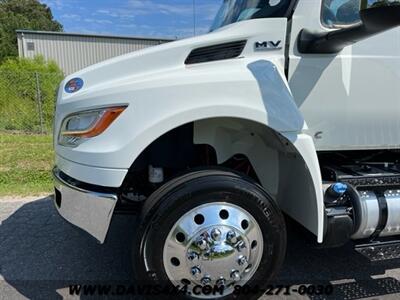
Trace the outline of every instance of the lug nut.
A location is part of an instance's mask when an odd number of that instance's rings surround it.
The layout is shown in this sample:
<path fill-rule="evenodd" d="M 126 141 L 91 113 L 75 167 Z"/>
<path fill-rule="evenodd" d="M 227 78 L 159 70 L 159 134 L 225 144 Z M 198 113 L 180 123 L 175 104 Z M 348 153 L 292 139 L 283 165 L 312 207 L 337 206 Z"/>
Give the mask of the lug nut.
<path fill-rule="evenodd" d="M 197 240 L 196 244 L 199 249 L 204 250 L 207 248 L 207 243 L 205 239 L 201 238 Z"/>
<path fill-rule="evenodd" d="M 187 254 L 189 255 L 187 256 L 190 261 L 192 261 L 199 258 L 199 255 L 195 252 L 191 252 Z"/>
<path fill-rule="evenodd" d="M 236 282 L 240 280 L 241 279 L 239 271 L 236 270 L 232 272 L 231 275 L 231 279 L 232 279 Z"/>
<path fill-rule="evenodd" d="M 210 276 L 206 276 L 201 279 L 201 284 L 204 285 L 208 285 L 211 283 L 211 279 Z"/>
<path fill-rule="evenodd" d="M 226 236 L 227 239 L 230 243 L 235 244 L 237 241 L 236 233 L 233 231 L 229 231 Z"/>
<path fill-rule="evenodd" d="M 246 264 L 247 262 L 247 258 L 245 256 L 241 255 L 240 257 L 239 255 L 238 261 L 237 261 L 240 266 L 242 266 Z"/>
<path fill-rule="evenodd" d="M 197 277 L 197 275 L 201 274 L 201 271 L 199 267 L 193 267 L 191 270 L 192 275 L 196 277 Z"/>
<path fill-rule="evenodd" d="M 246 247 L 245 242 L 242 240 L 238 242 L 236 246 L 237 250 L 240 251 L 244 248 Z"/>
<path fill-rule="evenodd" d="M 221 236 L 221 232 L 218 228 L 214 228 L 211 232 L 211 236 L 213 240 L 217 241 L 220 240 Z"/>
<path fill-rule="evenodd" d="M 204 253 L 203 256 L 203 260 L 209 260 L 211 255 L 210 251 L 208 251 Z"/>
<path fill-rule="evenodd" d="M 225 280 L 222 276 L 220 279 L 218 279 L 216 283 L 217 287 L 221 287 L 224 286 L 226 281 Z"/>

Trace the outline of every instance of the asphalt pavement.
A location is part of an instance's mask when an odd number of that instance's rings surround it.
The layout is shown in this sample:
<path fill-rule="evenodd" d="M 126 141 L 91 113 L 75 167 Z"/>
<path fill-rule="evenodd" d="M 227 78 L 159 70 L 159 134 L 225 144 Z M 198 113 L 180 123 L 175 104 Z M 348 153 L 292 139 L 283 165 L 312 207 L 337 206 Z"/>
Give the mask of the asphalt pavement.
<path fill-rule="evenodd" d="M 102 246 L 87 234 L 64 221 L 54 209 L 51 196 L 33 201 L 21 199 L 0 199 L 0 299 L 73 299 L 78 297 L 70 295 L 69 285 L 78 284 L 126 284 L 131 282 L 132 275 L 130 259 L 131 240 L 135 233 L 135 216 L 116 215 L 113 219 L 106 243 Z M 293 292 L 291 296 L 279 296 L 278 298 L 307 299 L 400 299 L 400 260 L 394 260 L 372 263 L 353 250 L 351 245 L 336 249 L 319 249 L 300 232 L 290 229 L 287 257 L 282 271 L 273 284 L 290 284 L 298 287 L 304 284 L 318 284 L 322 285 L 333 284 L 333 295 L 303 296 Z M 266 296 L 262 299 L 277 298 L 271 296 Z M 88 296 L 80 296 L 80 298 L 91 298 Z M 125 298 L 121 296 L 117 299 Z"/>

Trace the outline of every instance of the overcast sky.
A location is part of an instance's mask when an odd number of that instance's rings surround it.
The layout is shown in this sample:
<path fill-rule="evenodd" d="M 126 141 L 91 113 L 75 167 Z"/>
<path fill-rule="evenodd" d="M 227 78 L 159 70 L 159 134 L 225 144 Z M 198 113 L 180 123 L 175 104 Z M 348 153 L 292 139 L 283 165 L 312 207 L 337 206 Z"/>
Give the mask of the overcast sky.
<path fill-rule="evenodd" d="M 62 23 L 65 32 L 91 33 L 121 35 L 130 35 L 166 37 L 185 37 L 193 35 L 193 0 L 39 0 L 43 3 L 47 4 L 51 9 L 56 20 Z M 207 32 L 222 0 L 195 0 L 196 6 L 196 32 L 199 34 Z"/>

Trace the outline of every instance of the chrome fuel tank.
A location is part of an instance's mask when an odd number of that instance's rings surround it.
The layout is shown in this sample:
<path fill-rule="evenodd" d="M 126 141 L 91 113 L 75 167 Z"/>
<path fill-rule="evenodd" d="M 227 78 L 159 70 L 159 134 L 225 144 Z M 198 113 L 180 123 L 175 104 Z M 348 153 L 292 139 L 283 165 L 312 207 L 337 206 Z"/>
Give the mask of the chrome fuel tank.
<path fill-rule="evenodd" d="M 398 235 L 400 234 L 400 190 L 387 190 L 383 192 L 369 191 L 358 191 L 359 196 L 358 199 L 354 199 L 355 203 L 354 204 L 355 232 L 352 236 L 352 239 L 358 239 L 369 238 L 373 236 L 380 237 L 384 237 Z"/>

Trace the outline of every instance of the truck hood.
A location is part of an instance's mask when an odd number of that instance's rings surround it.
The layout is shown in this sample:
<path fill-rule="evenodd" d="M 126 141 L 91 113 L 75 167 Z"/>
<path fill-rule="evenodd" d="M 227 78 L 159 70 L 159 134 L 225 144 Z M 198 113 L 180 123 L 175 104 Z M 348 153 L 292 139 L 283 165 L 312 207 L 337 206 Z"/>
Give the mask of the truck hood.
<path fill-rule="evenodd" d="M 83 98 L 94 92 L 98 94 L 100 90 L 106 89 L 111 83 L 114 87 L 120 83 L 127 81 L 131 83 L 135 82 L 135 78 L 141 78 L 155 75 L 159 73 L 169 72 L 175 71 L 180 68 L 187 68 L 185 61 L 192 50 L 203 47 L 238 41 L 246 40 L 247 43 L 240 57 L 243 57 L 254 55 L 254 44 L 258 41 L 267 41 L 273 39 L 278 35 L 282 41 L 281 33 L 286 30 L 286 19 L 282 18 L 274 19 L 258 19 L 239 22 L 222 28 L 214 32 L 193 38 L 189 38 L 168 43 L 123 55 L 91 66 L 66 77 L 61 86 L 58 98 L 59 102 Z M 81 78 L 84 83 L 83 88 L 77 92 L 72 94 L 66 93 L 64 89 L 65 83 L 74 78 Z M 269 52 L 276 57 L 277 53 L 273 51 Z"/>

